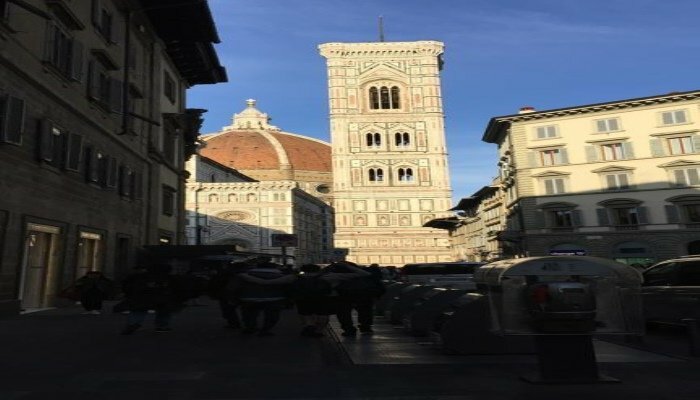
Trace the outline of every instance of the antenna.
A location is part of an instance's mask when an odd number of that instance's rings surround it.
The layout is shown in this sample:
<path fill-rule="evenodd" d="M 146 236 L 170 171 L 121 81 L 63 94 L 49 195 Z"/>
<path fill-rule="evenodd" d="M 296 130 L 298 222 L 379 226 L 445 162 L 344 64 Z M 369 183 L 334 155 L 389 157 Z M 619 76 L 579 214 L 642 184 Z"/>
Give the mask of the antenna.
<path fill-rule="evenodd" d="M 379 40 L 380 42 L 384 42 L 385 41 L 384 34 L 383 20 L 383 16 L 380 15 L 379 18 Z"/>

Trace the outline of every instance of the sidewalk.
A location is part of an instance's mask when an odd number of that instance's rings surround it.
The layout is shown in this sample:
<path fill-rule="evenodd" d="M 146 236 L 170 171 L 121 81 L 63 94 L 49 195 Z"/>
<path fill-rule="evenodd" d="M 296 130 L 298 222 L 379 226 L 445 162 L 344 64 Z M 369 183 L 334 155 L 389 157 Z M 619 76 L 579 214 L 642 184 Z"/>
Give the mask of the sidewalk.
<path fill-rule="evenodd" d="M 286 310 L 274 336 L 260 338 L 225 329 L 214 302 L 206 306 L 187 308 L 173 320 L 173 332 L 155 333 L 150 325 L 131 336 L 118 335 L 127 316 L 121 314 L 81 315 L 78 307 L 40 312 L 0 321 L 0 400 L 51 400 L 55 399 L 94 400 L 126 399 L 131 400 L 191 399 L 204 400 L 244 399 L 489 399 L 579 399 L 633 396 L 637 399 L 696 399 L 700 397 L 700 365 L 697 361 L 657 360 L 642 362 L 606 362 L 602 368 L 608 374 L 623 380 L 622 384 L 557 386 L 541 386 L 524 383 L 517 377 L 535 367 L 531 359 L 505 357 L 496 362 L 488 356 L 460 359 L 443 356 L 428 360 L 418 352 L 406 348 L 401 353 L 387 345 L 399 339 L 387 339 L 379 331 L 376 337 L 342 341 L 344 349 L 330 337 L 319 340 L 299 337 L 299 325 L 293 310 Z M 402 359 L 401 363 L 384 363 L 371 360 L 382 352 Z M 363 363 L 352 363 L 352 351 L 369 356 Z"/>

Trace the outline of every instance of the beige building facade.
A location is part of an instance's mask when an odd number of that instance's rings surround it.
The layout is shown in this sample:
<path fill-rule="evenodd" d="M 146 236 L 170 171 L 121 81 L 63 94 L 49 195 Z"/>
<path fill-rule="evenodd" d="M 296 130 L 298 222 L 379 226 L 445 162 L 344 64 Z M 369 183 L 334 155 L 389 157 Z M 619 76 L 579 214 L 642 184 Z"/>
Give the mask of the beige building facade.
<path fill-rule="evenodd" d="M 451 193 L 447 161 L 440 79 L 444 44 L 434 41 L 412 42 L 328 43 L 319 46 L 320 54 L 327 59 L 333 174 L 333 202 L 336 218 L 335 246 L 338 252 L 347 249 L 347 259 L 361 264 L 372 263 L 402 265 L 406 263 L 453 260 L 449 248 L 449 237 L 445 231 L 423 227 L 424 223 L 441 216 L 451 207 Z"/>
<path fill-rule="evenodd" d="M 498 145 L 499 159 L 498 167 L 506 198 L 507 228 L 498 236 L 509 239 L 503 243 L 514 255 L 582 254 L 612 258 L 628 264 L 646 265 L 663 259 L 700 252 L 700 90 L 544 111 L 525 108 L 518 114 L 492 118 L 483 137 L 484 141 Z"/>

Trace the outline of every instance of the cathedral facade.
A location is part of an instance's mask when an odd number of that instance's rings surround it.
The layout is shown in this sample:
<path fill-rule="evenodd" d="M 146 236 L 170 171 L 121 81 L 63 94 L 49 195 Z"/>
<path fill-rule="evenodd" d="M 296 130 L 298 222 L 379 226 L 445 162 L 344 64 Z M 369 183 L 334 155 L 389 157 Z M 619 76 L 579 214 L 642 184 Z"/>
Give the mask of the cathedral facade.
<path fill-rule="evenodd" d="M 401 265 L 414 262 L 451 261 L 448 236 L 444 231 L 423 227 L 425 223 L 435 218 L 447 216 L 446 212 L 451 206 L 451 191 L 448 170 L 440 80 L 444 44 L 434 41 L 410 42 L 328 43 L 319 46 L 320 54 L 327 59 L 333 176 L 333 203 L 336 219 L 335 245 L 337 253 L 346 249 L 348 260 L 364 264 L 372 263 Z"/>

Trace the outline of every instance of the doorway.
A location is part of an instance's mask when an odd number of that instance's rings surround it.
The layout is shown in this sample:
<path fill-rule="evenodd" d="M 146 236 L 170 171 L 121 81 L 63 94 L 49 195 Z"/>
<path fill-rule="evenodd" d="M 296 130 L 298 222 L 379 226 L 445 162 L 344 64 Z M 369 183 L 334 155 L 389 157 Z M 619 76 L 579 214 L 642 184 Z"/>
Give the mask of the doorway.
<path fill-rule="evenodd" d="M 25 242 L 19 295 L 22 309 L 39 308 L 48 307 L 47 300 L 52 282 L 55 278 L 57 244 L 60 233 L 60 229 L 56 227 L 32 224 L 28 224 Z"/>
<path fill-rule="evenodd" d="M 102 261 L 102 236 L 99 234 L 81 231 L 78 244 L 78 256 L 76 268 L 76 279 L 80 278 L 86 275 L 86 273 L 93 270 L 98 271 L 102 271 L 101 259 Z"/>

